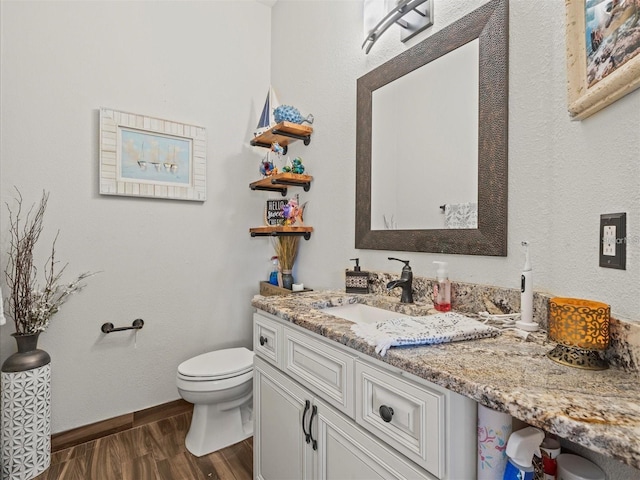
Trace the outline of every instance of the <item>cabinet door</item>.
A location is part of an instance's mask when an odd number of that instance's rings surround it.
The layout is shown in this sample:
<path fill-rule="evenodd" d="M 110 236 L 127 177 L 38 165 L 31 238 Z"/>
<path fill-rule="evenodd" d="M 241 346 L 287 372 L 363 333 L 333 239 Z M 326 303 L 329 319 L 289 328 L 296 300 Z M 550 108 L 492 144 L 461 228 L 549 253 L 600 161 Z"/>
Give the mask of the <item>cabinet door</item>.
<path fill-rule="evenodd" d="M 300 480 L 311 477 L 311 467 L 312 449 L 307 445 L 302 429 L 302 421 L 307 400 L 311 405 L 312 397 L 308 392 L 276 370 L 260 358 L 256 357 L 254 367 L 254 473 L 255 479 L 276 480 Z M 308 425 L 311 412 L 308 407 L 304 424 Z"/>
<path fill-rule="evenodd" d="M 357 480 L 422 479 L 435 480 L 436 478 L 377 440 L 373 436 L 356 426 L 349 420 L 321 401 L 316 399 L 317 413 L 312 426 L 313 436 L 318 440 L 318 446 L 314 460 L 314 480 Z"/>

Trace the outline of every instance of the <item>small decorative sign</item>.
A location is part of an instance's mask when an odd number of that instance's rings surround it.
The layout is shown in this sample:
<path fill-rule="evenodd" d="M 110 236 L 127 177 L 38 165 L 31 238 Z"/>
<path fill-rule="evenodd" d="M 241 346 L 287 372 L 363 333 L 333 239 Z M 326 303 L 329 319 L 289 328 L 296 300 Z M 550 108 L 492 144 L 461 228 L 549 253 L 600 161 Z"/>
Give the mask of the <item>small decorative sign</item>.
<path fill-rule="evenodd" d="M 270 226 L 281 225 L 284 223 L 284 207 L 289 201 L 285 199 L 272 199 L 266 201 L 265 216 L 265 224 Z"/>

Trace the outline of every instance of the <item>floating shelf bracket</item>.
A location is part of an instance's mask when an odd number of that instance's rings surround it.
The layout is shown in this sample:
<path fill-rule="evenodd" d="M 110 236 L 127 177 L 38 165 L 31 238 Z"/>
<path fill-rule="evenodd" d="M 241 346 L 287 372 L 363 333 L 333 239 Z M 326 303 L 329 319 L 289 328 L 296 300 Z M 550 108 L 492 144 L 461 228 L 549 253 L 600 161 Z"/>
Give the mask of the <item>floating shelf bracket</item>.
<path fill-rule="evenodd" d="M 287 194 L 288 189 L 286 187 L 282 187 L 257 185 L 257 186 L 252 185 L 250 186 L 251 190 L 268 191 L 279 191 L 281 194 L 284 198 Z"/>
<path fill-rule="evenodd" d="M 311 232 L 279 232 L 273 231 L 275 232 L 251 232 L 251 237 L 270 236 L 276 237 L 283 236 L 302 236 L 305 240 L 309 240 L 311 236 Z"/>
<path fill-rule="evenodd" d="M 278 135 L 285 136 L 291 138 L 293 138 L 298 140 L 302 140 L 305 146 L 309 146 L 311 139 L 311 135 L 300 135 L 293 133 L 277 129 L 273 129 L 272 132 L 274 135 Z"/>
<path fill-rule="evenodd" d="M 260 180 L 252 183 L 250 185 L 251 190 L 274 191 L 280 191 L 282 196 L 286 196 L 289 186 L 301 187 L 305 192 L 309 191 L 313 177 L 308 175 L 285 173 L 281 173 Z"/>
<path fill-rule="evenodd" d="M 257 146 L 265 148 L 271 148 L 272 145 L 270 143 L 262 142 L 253 139 L 250 141 L 250 145 L 255 146 Z M 286 155 L 288 151 L 288 145 L 284 145 L 282 146 L 283 150 L 283 155 Z"/>
<path fill-rule="evenodd" d="M 297 181 L 284 179 L 279 179 L 275 178 L 271 180 L 271 182 L 274 186 L 277 185 L 298 186 L 302 187 L 305 192 L 308 192 L 310 189 L 311 182 L 305 182 L 301 183 Z"/>

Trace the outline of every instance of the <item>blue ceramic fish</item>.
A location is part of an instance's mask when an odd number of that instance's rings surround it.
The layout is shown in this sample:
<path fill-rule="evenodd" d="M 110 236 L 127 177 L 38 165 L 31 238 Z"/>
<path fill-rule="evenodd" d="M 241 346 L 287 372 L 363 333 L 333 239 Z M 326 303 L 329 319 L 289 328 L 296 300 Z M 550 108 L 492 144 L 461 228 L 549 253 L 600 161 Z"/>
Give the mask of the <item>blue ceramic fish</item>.
<path fill-rule="evenodd" d="M 292 106 L 286 105 L 281 105 L 274 110 L 274 120 L 278 123 L 285 121 L 298 124 L 302 124 L 304 122 L 311 124 L 313 123 L 314 119 L 313 115 L 309 115 L 305 118 L 303 118 L 298 109 Z"/>

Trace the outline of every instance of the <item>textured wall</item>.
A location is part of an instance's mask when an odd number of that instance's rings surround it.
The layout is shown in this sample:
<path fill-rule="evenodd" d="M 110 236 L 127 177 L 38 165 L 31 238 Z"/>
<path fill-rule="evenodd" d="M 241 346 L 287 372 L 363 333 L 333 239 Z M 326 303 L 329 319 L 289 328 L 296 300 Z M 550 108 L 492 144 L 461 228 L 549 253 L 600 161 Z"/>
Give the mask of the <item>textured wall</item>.
<path fill-rule="evenodd" d="M 6 264 L 7 239 L 5 202 L 12 202 L 12 185 L 20 188 L 27 204 L 37 201 L 43 188 L 51 192 L 39 260 L 43 264 L 56 229 L 61 229 L 57 247 L 60 261 L 68 261 L 67 276 L 87 270 L 102 272 L 89 280 L 87 288 L 63 307 L 39 342 L 52 356 L 52 427 L 54 433 L 176 399 L 175 374 L 179 362 L 213 347 L 251 345 L 251 298 L 268 269 L 269 243 L 250 239 L 247 211 L 260 211 L 263 201 L 249 193 L 248 184 L 258 176 L 258 161 L 249 144 L 269 83 L 269 39 L 271 9 L 255 2 L 2 2 L 1 182 L 2 228 L 0 243 L 2 270 Z M 204 203 L 106 196 L 98 195 L 98 108 L 102 106 L 204 126 L 208 134 L 208 200 Z M 138 316 L 146 321 L 135 342 L 134 333 L 120 332 L 104 336 L 99 329 L 103 322 L 127 326 Z M 13 324 L 1 327 L 1 361 L 14 351 Z"/>
<path fill-rule="evenodd" d="M 309 200 L 308 220 L 317 229 L 309 243 L 302 246 L 299 268 L 300 278 L 313 287 L 341 287 L 349 258 L 360 256 L 363 269 L 399 272 L 400 266 L 387 260 L 389 255 L 411 260 L 415 273 L 426 276 L 435 276 L 434 259 L 449 261 L 451 279 L 517 288 L 525 256 L 520 241 L 530 240 L 535 289 L 558 295 L 589 298 L 610 303 L 615 317 L 640 321 L 640 241 L 637 236 L 640 217 L 640 91 L 635 92 L 582 122 L 571 122 L 567 113 L 566 90 L 564 2 L 511 0 L 510 9 L 509 213 L 508 256 L 504 258 L 354 250 L 354 219 L 356 79 L 408 47 L 399 41 L 399 27 L 392 26 L 366 56 L 360 48 L 363 38 L 361 1 L 325 1 L 303 2 L 280 0 L 273 8 L 272 45 L 272 83 L 278 90 L 281 102 L 293 104 L 316 115 L 314 139 L 309 147 L 295 147 L 295 153 L 303 156 L 316 179 L 310 192 L 303 197 Z M 629 238 L 626 272 L 598 267 L 599 214 L 627 211 Z M 411 45 L 486 2 L 482 1 L 458 2 L 435 0 L 435 26 L 411 41 Z"/>

